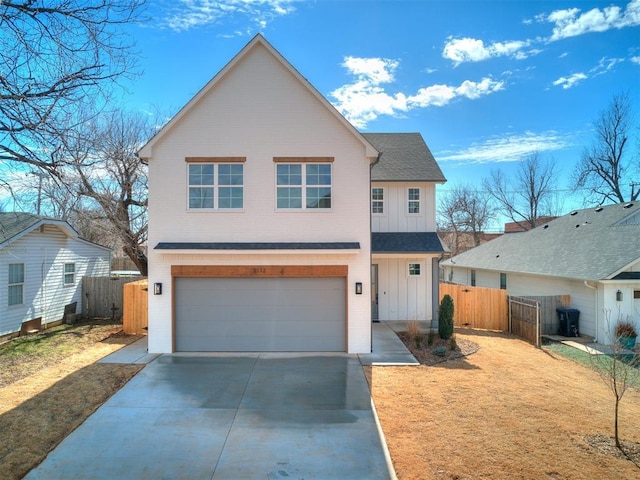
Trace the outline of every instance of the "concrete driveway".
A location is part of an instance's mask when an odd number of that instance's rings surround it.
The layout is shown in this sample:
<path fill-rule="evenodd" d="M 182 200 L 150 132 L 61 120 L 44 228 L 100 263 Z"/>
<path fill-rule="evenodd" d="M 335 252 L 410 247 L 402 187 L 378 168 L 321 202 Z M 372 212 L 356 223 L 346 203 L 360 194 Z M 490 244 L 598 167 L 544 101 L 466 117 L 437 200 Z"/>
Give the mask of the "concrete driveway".
<path fill-rule="evenodd" d="M 371 404 L 370 394 L 358 356 L 342 354 L 221 354 L 202 355 L 174 354 L 160 356 L 149 364 L 70 435 L 36 468 L 24 478 L 31 479 L 318 479 L 388 479 L 393 477 Z"/>

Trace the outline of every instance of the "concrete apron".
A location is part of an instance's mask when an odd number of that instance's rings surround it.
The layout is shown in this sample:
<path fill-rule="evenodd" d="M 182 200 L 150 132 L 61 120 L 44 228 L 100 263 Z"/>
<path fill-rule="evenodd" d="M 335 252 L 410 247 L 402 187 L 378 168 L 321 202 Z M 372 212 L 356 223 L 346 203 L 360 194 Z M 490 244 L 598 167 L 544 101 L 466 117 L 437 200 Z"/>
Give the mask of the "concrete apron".
<path fill-rule="evenodd" d="M 342 354 L 261 354 L 164 355 L 149 364 L 70 435 L 37 467 L 24 478 L 31 479 L 313 479 L 388 479 L 394 477 L 378 428 L 362 366 L 357 356 Z"/>

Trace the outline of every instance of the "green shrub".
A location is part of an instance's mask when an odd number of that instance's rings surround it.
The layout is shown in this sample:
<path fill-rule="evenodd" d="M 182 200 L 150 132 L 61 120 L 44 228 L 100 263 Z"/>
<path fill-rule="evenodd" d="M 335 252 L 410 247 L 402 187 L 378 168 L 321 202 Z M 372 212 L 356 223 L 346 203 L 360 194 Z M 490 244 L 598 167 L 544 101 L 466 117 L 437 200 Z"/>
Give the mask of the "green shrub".
<path fill-rule="evenodd" d="M 435 348 L 434 348 L 432 352 L 436 355 L 439 356 L 445 356 L 447 351 L 447 348 L 444 346 L 440 346 Z"/>
<path fill-rule="evenodd" d="M 451 336 L 450 343 L 450 350 L 455 351 L 457 348 L 457 341 L 455 335 L 455 334 Z"/>
<path fill-rule="evenodd" d="M 443 297 L 438 310 L 438 319 L 439 323 L 438 328 L 438 333 L 441 338 L 446 340 L 452 337 L 454 330 L 454 323 L 453 319 L 454 313 L 454 303 L 452 297 L 448 294 Z"/>
<path fill-rule="evenodd" d="M 427 342 L 429 346 L 433 345 L 435 334 L 433 330 L 431 329 L 428 334 Z"/>

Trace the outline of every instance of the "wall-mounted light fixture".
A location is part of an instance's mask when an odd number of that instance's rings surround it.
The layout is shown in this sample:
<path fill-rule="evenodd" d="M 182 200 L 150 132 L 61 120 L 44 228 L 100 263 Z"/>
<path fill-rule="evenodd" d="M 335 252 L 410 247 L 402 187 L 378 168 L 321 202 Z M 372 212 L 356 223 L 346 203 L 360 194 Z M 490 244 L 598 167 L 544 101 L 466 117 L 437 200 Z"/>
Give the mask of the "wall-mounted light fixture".
<path fill-rule="evenodd" d="M 154 295 L 161 295 L 162 293 L 162 283 L 154 283 Z"/>
<path fill-rule="evenodd" d="M 363 290 L 362 289 L 362 283 L 360 282 L 356 282 L 355 285 L 355 292 L 357 295 L 361 295 Z"/>
<path fill-rule="evenodd" d="M 623 299 L 623 294 L 621 290 L 617 290 L 616 295 L 616 301 L 621 302 Z"/>

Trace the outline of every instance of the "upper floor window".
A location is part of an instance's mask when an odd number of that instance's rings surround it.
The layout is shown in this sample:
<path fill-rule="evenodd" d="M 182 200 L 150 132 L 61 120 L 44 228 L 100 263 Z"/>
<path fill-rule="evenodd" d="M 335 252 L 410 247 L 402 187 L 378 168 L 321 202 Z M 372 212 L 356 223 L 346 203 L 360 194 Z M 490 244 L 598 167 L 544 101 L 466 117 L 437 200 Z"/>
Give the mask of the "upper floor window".
<path fill-rule="evenodd" d="M 278 209 L 330 209 L 332 205 L 332 167 L 330 163 L 276 163 L 276 170 L 277 198 L 276 204 Z"/>
<path fill-rule="evenodd" d="M 408 194 L 408 214 L 420 214 L 420 188 L 410 188 L 407 190 Z"/>
<path fill-rule="evenodd" d="M 372 214 L 384 214 L 384 188 L 375 187 L 377 188 L 372 188 L 371 192 L 371 196 Z"/>
<path fill-rule="evenodd" d="M 471 286 L 476 286 L 476 270 L 471 270 L 470 274 Z"/>
<path fill-rule="evenodd" d="M 188 163 L 188 201 L 189 209 L 243 209 L 243 163 Z"/>
<path fill-rule="evenodd" d="M 24 273 L 24 263 L 17 264 L 8 264 L 8 306 L 19 305 L 23 303 Z"/>
<path fill-rule="evenodd" d="M 65 263 L 64 266 L 64 285 L 70 285 L 75 283 L 75 264 L 73 263 Z"/>
<path fill-rule="evenodd" d="M 500 273 L 500 289 L 502 289 L 506 290 L 507 288 L 507 274 L 505 273 Z"/>

